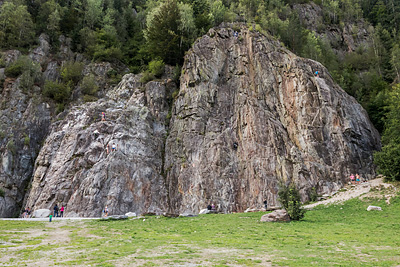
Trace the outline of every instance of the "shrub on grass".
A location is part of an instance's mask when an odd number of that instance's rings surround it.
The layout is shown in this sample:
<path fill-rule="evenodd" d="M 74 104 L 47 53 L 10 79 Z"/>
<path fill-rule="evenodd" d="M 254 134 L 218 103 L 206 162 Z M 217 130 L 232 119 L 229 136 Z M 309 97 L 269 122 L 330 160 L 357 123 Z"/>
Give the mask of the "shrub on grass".
<path fill-rule="evenodd" d="M 281 183 L 280 188 L 278 192 L 279 201 L 280 201 L 283 207 L 287 212 L 291 220 L 299 220 L 303 218 L 305 213 L 305 210 L 301 208 L 302 203 L 301 202 L 300 194 L 295 184 L 293 182 L 288 185 Z"/>

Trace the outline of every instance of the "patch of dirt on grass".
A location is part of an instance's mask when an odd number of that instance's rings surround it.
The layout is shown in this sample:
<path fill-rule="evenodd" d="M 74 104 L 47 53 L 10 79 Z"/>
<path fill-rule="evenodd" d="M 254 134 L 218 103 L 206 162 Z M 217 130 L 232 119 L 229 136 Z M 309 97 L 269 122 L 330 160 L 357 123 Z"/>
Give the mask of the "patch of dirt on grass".
<path fill-rule="evenodd" d="M 120 259 L 118 259 L 118 262 L 113 261 L 112 264 L 122 267 L 127 265 L 132 266 L 146 266 L 146 264 L 154 264 L 154 266 L 183 266 L 187 267 L 194 266 L 214 266 L 220 264 L 227 266 L 243 266 L 243 262 L 251 263 L 251 266 L 272 266 L 270 255 L 264 254 L 254 256 L 254 252 L 249 250 L 245 250 L 222 248 L 176 247 L 159 247 L 151 251 L 138 251 L 135 253 Z M 188 250 L 193 251 L 184 255 L 181 254 Z M 162 258 L 166 256 L 168 258 Z"/>
<path fill-rule="evenodd" d="M 14 247 L 0 248 L 1 255 L 0 260 L 0 264 L 22 265 L 31 266 L 47 266 L 51 265 L 51 261 L 56 262 L 61 258 L 72 253 L 68 253 L 66 244 L 70 243 L 70 238 L 69 236 L 72 231 L 67 229 L 63 229 L 62 226 L 67 225 L 68 221 L 57 221 L 59 222 L 45 223 L 46 228 L 32 229 L 32 231 L 14 231 L 18 234 L 20 233 L 25 236 L 17 236 L 23 242 L 19 243 L 13 243 Z M 31 250 L 32 259 L 25 260 L 23 257 L 21 259 L 21 254 L 28 253 L 24 250 Z M 31 240 L 38 239 L 38 237 L 42 239 L 40 243 L 32 245 L 26 244 Z M 46 247 L 50 248 L 38 251 L 34 250 L 39 247 Z"/>

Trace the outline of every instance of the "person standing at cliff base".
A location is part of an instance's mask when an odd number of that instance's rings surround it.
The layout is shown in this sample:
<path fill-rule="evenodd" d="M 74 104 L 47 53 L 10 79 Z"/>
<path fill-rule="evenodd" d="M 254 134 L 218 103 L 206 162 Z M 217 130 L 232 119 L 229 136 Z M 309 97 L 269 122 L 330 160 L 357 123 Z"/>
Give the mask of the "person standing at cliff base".
<path fill-rule="evenodd" d="M 64 209 L 65 209 L 63 205 L 62 205 L 60 209 L 60 217 L 63 217 Z"/>
<path fill-rule="evenodd" d="M 350 180 L 352 184 L 355 184 L 355 177 L 352 173 L 350 176 Z"/>
<path fill-rule="evenodd" d="M 105 112 L 102 112 L 101 117 L 102 119 L 100 120 L 105 121 L 106 119 Z"/>
<path fill-rule="evenodd" d="M 58 217 L 59 216 L 58 211 L 59 213 L 59 208 L 57 204 L 55 204 L 54 209 L 54 217 Z"/>
<path fill-rule="evenodd" d="M 107 217 L 109 212 L 108 207 L 107 205 L 106 205 L 103 211 L 103 216 L 106 217 Z"/>
<path fill-rule="evenodd" d="M 361 179 L 360 178 L 359 174 L 357 173 L 355 177 L 356 179 L 356 184 L 360 184 Z"/>

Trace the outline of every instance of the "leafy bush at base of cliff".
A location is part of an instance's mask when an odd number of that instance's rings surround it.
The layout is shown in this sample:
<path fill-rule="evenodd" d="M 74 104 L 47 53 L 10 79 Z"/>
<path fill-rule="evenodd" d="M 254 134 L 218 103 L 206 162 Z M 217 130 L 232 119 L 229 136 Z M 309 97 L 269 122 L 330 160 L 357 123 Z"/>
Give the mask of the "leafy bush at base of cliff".
<path fill-rule="evenodd" d="M 54 99 L 56 102 L 61 103 L 67 102 L 70 96 L 71 92 L 70 88 L 66 84 L 49 81 L 47 81 L 44 87 L 43 94 L 47 97 Z"/>
<path fill-rule="evenodd" d="M 303 218 L 305 213 L 305 210 L 301 208 L 302 205 L 300 197 L 300 194 L 295 184 L 293 182 L 288 186 L 283 183 L 281 183 L 278 193 L 279 200 L 291 219 L 292 220 L 299 220 Z"/>
<path fill-rule="evenodd" d="M 0 197 L 4 197 L 5 196 L 5 192 L 3 188 L 0 188 Z"/>

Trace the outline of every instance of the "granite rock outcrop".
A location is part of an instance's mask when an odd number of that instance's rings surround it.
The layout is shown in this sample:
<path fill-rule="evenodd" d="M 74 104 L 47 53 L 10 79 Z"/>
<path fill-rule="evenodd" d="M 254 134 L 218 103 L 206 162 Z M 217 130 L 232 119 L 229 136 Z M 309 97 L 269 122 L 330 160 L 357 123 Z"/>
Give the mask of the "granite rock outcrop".
<path fill-rule="evenodd" d="M 355 100 L 334 83 L 329 73 L 320 63 L 294 55 L 270 37 L 242 28 L 238 37 L 234 37 L 232 28 L 211 29 L 206 36 L 196 42 L 185 58 L 179 94 L 173 108 L 170 133 L 167 139 L 165 165 L 169 189 L 170 209 L 181 212 L 197 211 L 213 201 L 221 212 L 240 212 L 249 207 L 261 206 L 265 198 L 271 206 L 280 206 L 277 199 L 278 183 L 294 181 L 301 192 L 302 200 L 307 200 L 310 191 L 313 187 L 321 194 L 337 190 L 345 183 L 348 175 L 357 172 L 368 179 L 375 175 L 371 152 L 380 149 L 380 136 L 369 120 L 366 112 Z M 317 78 L 313 74 L 317 69 L 320 73 Z"/>
<path fill-rule="evenodd" d="M 50 208 L 56 203 L 66 206 L 65 216 L 72 217 L 80 216 L 87 217 L 93 217 L 100 216 L 104 206 L 108 205 L 111 214 L 124 214 L 130 210 L 140 214 L 148 212 L 159 213 L 165 210 L 168 204 L 165 180 L 162 175 L 163 157 L 163 150 L 166 133 L 166 124 L 169 107 L 168 97 L 176 88 L 175 82 L 150 82 L 144 85 L 139 82 L 140 75 L 127 74 L 117 87 L 107 93 L 107 97 L 91 103 L 87 103 L 74 107 L 70 111 L 60 115 L 59 120 L 51 126 L 51 132 L 45 142 L 36 162 L 31 191 L 27 200 L 26 205 L 31 207 Z M 105 121 L 100 115 L 105 112 Z M 115 144 L 115 150 L 111 147 Z"/>
<path fill-rule="evenodd" d="M 373 151 L 380 149 L 380 138 L 363 108 L 350 96 L 334 83 L 328 71 L 318 62 L 296 56 L 270 37 L 242 27 L 237 38 L 229 26 L 210 29 L 207 35 L 197 40 L 185 57 L 179 89 L 169 76 L 143 85 L 139 75 L 126 74 L 116 88 L 104 89 L 104 97 L 94 102 L 79 104 L 60 114 L 49 127 L 49 133 L 35 162 L 31 188 L 26 198 L 26 205 L 34 209 L 51 208 L 55 203 L 66 205 L 65 216 L 100 216 L 102 208 L 107 204 L 111 214 L 124 214 L 129 211 L 138 214 L 195 214 L 213 202 L 219 212 L 241 212 L 250 207 L 263 207 L 264 199 L 272 206 L 279 206 L 277 195 L 279 183 L 296 182 L 303 200 L 307 200 L 313 187 L 320 194 L 336 191 L 345 184 L 348 174 L 357 172 L 367 179 L 375 175 L 372 157 Z M 101 65 L 98 73 L 106 73 L 109 66 Z M 110 146 L 115 143 L 118 148 L 113 152 Z M 320 73 L 318 77 L 313 76 L 316 69 Z M 107 119 L 100 119 L 103 111 Z"/>

